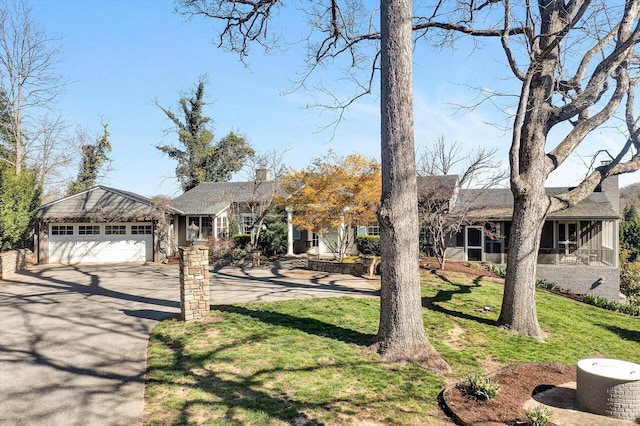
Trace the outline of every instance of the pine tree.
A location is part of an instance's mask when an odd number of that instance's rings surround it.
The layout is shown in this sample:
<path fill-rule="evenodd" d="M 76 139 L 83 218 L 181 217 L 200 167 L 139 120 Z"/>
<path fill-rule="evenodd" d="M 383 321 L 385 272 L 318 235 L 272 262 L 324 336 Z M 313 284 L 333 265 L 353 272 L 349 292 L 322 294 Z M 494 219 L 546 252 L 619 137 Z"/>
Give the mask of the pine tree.
<path fill-rule="evenodd" d="M 254 155 L 254 151 L 244 137 L 231 132 L 219 141 L 214 144 L 214 133 L 208 128 L 211 118 L 203 115 L 204 100 L 203 99 L 206 82 L 202 77 L 197 85 L 193 94 L 190 98 L 182 97 L 179 102 L 184 117 L 184 121 L 168 109 L 158 106 L 175 125 L 181 149 L 170 145 L 160 145 L 156 148 L 178 162 L 176 169 L 176 176 L 185 192 L 204 182 L 218 182 L 230 180 L 233 174 L 241 169 L 245 163 L 247 157 Z"/>

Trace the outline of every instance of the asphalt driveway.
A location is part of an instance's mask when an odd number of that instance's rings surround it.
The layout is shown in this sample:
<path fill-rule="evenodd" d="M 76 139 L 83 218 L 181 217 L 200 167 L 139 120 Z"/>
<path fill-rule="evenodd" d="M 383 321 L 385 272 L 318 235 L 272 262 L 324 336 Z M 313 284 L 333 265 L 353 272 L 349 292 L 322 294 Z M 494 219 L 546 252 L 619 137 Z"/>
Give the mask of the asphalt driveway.
<path fill-rule="evenodd" d="M 0 283 L 0 413 L 0 425 L 133 425 L 141 423 L 143 406 L 143 380 L 146 367 L 146 351 L 150 329 L 158 320 L 179 312 L 178 267 L 133 265 L 101 266 L 77 266 L 37 267 L 7 279 Z"/>
<path fill-rule="evenodd" d="M 38 266 L 0 282 L 0 425 L 142 425 L 144 381 L 147 347 L 150 330 L 160 319 L 179 314 L 179 282 L 177 265 L 126 265 Z M 347 295 L 369 297 L 377 295 L 375 282 L 347 276 L 325 274 L 302 270 L 286 270 L 263 268 L 248 270 L 225 268 L 211 274 L 211 304 Z"/>

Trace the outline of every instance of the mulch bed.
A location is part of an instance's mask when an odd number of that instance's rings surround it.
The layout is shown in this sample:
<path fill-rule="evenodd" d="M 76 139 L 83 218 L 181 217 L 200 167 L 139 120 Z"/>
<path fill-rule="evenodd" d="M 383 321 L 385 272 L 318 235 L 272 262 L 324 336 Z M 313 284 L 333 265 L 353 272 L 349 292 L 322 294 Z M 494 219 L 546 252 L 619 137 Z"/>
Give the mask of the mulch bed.
<path fill-rule="evenodd" d="M 496 278 L 500 279 L 501 277 L 491 271 L 482 264 L 478 263 L 445 260 L 445 264 L 444 271 L 464 274 L 476 277 Z M 429 270 L 434 272 L 441 271 L 439 263 L 436 258 L 430 257 L 420 257 L 420 267 L 423 269 Z"/>
<path fill-rule="evenodd" d="M 441 404 L 443 408 L 453 419 L 459 425 L 487 426 L 494 425 L 516 425 L 524 419 L 524 403 L 530 399 L 532 395 L 548 388 L 570 382 L 576 382 L 576 367 L 557 363 L 528 363 L 508 366 L 487 375 L 501 386 L 501 391 L 496 397 L 489 401 L 480 401 L 466 394 L 463 382 L 448 387 L 441 394 Z"/>

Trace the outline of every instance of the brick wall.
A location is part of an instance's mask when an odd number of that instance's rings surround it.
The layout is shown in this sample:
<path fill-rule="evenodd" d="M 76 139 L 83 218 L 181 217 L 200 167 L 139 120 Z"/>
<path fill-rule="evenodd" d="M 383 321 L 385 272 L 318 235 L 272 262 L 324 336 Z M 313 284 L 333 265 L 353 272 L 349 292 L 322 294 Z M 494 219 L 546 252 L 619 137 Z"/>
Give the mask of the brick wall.
<path fill-rule="evenodd" d="M 180 274 L 181 319 L 185 321 L 199 320 L 208 317 L 210 308 L 209 259 L 209 248 L 202 245 L 186 247 L 179 247 Z"/>
<path fill-rule="evenodd" d="M 623 380 L 615 378 L 606 377 L 583 370 L 578 367 L 577 374 L 577 382 L 576 401 L 579 408 L 598 414 L 619 419 L 635 421 L 640 419 L 640 380 Z"/>
<path fill-rule="evenodd" d="M 557 266 L 537 265 L 537 272 L 538 278 L 545 279 L 575 293 L 583 294 L 590 293 L 616 302 L 620 300 L 619 269 L 615 267 L 597 266 Z"/>
<path fill-rule="evenodd" d="M 28 265 L 33 263 L 33 253 L 27 249 L 20 249 L 0 253 L 0 279 L 7 278 L 23 269 Z"/>

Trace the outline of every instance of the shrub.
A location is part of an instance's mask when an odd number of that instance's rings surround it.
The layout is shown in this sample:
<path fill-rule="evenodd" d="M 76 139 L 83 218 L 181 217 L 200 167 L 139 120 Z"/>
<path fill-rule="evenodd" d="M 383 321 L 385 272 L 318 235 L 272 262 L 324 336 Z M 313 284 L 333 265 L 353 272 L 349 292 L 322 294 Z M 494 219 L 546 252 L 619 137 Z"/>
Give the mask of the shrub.
<path fill-rule="evenodd" d="M 506 270 L 495 265 L 491 264 L 489 264 L 489 270 L 499 276 L 503 278 L 507 277 L 506 276 Z"/>
<path fill-rule="evenodd" d="M 492 400 L 500 391 L 500 385 L 485 376 L 478 373 L 473 374 L 468 376 L 467 383 L 467 392 L 471 395 L 481 400 Z"/>
<path fill-rule="evenodd" d="M 258 242 L 258 248 L 266 255 L 270 256 L 279 254 L 283 254 L 287 252 L 287 224 L 280 215 L 270 215 L 265 218 L 263 230 L 260 234 Z"/>
<path fill-rule="evenodd" d="M 37 181 L 35 173 L 25 170 L 17 175 L 13 169 L 0 160 L 0 251 L 17 248 L 21 248 L 31 229 L 35 226 L 36 212 L 40 203 L 42 190 Z"/>
<path fill-rule="evenodd" d="M 552 410 L 542 405 L 537 406 L 526 410 L 525 414 L 527 425 L 532 426 L 546 426 L 552 419 L 554 415 Z"/>
<path fill-rule="evenodd" d="M 236 234 L 232 237 L 235 243 L 236 247 L 240 248 L 244 248 L 249 244 L 251 240 L 251 236 L 247 234 Z"/>
<path fill-rule="evenodd" d="M 545 279 L 536 279 L 536 287 L 548 290 L 552 290 L 558 287 L 556 283 L 549 281 Z M 492 272 L 498 275 L 503 278 L 507 277 L 506 276 L 506 270 L 495 265 L 489 263 L 488 269 Z"/>
<path fill-rule="evenodd" d="M 218 239 L 210 246 L 209 250 L 209 254 L 210 264 L 216 266 L 220 266 L 228 264 L 228 259 L 232 258 L 231 257 L 231 253 L 235 245 L 233 241 L 229 239 Z"/>
<path fill-rule="evenodd" d="M 581 297 L 581 301 L 588 304 L 601 308 L 618 312 L 633 316 L 640 316 L 640 306 L 633 304 L 634 300 L 632 298 L 629 302 L 625 303 L 614 302 L 599 296 L 591 294 L 586 294 Z"/>
<path fill-rule="evenodd" d="M 239 234 L 240 232 L 240 226 L 238 220 L 234 219 L 231 219 L 229 223 L 229 231 L 228 229 L 229 234 L 227 235 L 232 235 Z"/>
<path fill-rule="evenodd" d="M 552 290 L 557 287 L 557 284 L 553 282 L 549 281 L 545 279 L 537 279 L 536 282 L 536 287 L 548 290 Z"/>
<path fill-rule="evenodd" d="M 356 244 L 359 252 L 364 255 L 373 255 L 380 256 L 380 236 L 358 236 L 356 239 Z"/>
<path fill-rule="evenodd" d="M 640 262 L 630 260 L 629 250 L 621 249 L 619 257 L 620 271 L 620 290 L 625 296 L 629 297 L 640 296 Z"/>

